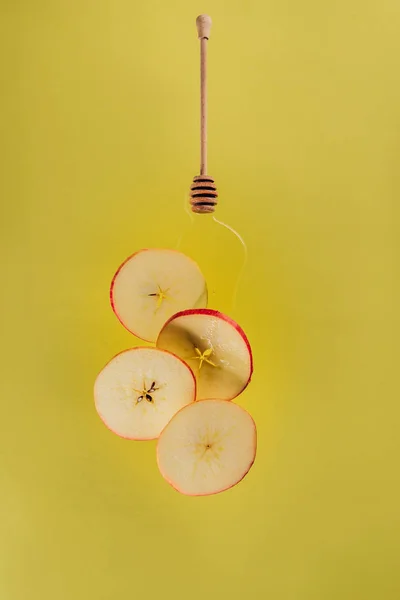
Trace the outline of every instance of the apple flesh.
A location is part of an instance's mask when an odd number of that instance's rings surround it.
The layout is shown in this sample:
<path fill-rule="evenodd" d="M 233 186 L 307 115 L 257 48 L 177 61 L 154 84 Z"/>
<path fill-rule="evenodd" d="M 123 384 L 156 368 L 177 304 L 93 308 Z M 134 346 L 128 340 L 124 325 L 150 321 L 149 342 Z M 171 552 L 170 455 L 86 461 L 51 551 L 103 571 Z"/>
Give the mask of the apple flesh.
<path fill-rule="evenodd" d="M 232 487 L 241 481 L 250 469 L 255 459 L 257 442 L 256 426 L 251 416 L 242 408 L 234 403 L 216 399 L 210 399 L 193 403 L 180 410 L 172 419 L 163 431 L 157 443 L 157 461 L 160 472 L 170 485 L 182 494 L 196 496 L 216 494 Z"/>
<path fill-rule="evenodd" d="M 197 400 L 217 398 L 225 400 L 231 400 L 240 394 L 248 384 L 251 378 L 253 367 L 252 354 L 250 344 L 244 332 L 238 324 L 224 314 L 211 309 L 193 309 L 180 312 L 175 315 L 165 324 L 157 339 L 157 347 L 174 353 L 187 363 L 195 374 L 197 381 Z"/>
<path fill-rule="evenodd" d="M 112 307 L 120 322 L 132 333 L 145 341 L 154 342 L 163 324 L 176 312 L 189 308 L 207 306 L 207 288 L 205 280 L 197 264 L 187 256 L 177 251 L 168 249 L 146 249 L 137 252 L 127 259 L 119 268 L 113 278 L 110 291 L 110 298 Z"/>
<path fill-rule="evenodd" d="M 100 417 L 108 428 L 121 437 L 134 440 L 148 440 L 157 438 L 163 429 L 177 411 L 196 399 L 196 384 L 194 376 L 189 367 L 177 357 L 167 352 L 154 348 L 139 347 L 124 351 L 117 355 L 105 366 L 96 379 L 94 389 L 95 406 Z"/>

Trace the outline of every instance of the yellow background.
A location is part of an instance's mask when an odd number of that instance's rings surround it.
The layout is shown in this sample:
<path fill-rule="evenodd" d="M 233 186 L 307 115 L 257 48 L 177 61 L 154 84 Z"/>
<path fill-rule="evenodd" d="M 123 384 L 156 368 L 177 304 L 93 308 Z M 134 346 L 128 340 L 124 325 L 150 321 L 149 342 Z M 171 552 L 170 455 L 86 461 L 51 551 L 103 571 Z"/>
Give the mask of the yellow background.
<path fill-rule="evenodd" d="M 213 1 L 53 0 L 1 0 L 1 346 L 0 595 L 2 600 L 103 600 L 127 598 L 322 600 L 394 600 L 399 598 L 399 399 L 396 369 L 398 234 L 400 90 L 400 10 L 398 0 Z M 253 343 L 257 371 L 252 384 L 240 401 L 257 420 L 260 447 L 255 465 L 242 485 L 212 498 L 187 498 L 176 493 L 159 477 L 154 458 L 155 443 L 135 444 L 114 437 L 101 423 L 93 408 L 92 387 L 96 373 L 112 355 L 136 341 L 117 322 L 108 305 L 108 285 L 115 268 L 128 254 L 144 246 L 171 246 L 179 233 L 183 199 L 198 166 L 198 44 L 193 20 L 201 12 L 210 12 L 214 21 L 210 50 L 210 166 L 222 196 L 218 216 L 240 231 L 248 244 L 250 258 L 243 283 L 237 315 Z M 214 270 L 218 273 L 226 248 L 216 245 Z"/>

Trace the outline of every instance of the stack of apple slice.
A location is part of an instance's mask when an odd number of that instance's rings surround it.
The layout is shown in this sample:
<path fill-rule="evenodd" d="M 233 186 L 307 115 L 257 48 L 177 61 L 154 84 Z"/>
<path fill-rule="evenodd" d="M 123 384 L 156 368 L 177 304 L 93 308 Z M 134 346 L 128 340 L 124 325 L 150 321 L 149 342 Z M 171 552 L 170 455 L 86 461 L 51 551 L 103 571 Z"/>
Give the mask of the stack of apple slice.
<path fill-rule="evenodd" d="M 207 309 L 207 286 L 199 267 L 185 255 L 172 250 L 146 249 L 136 253 L 123 263 L 113 278 L 110 294 L 112 308 L 120 321 L 127 329 L 145 341 L 156 342 L 155 347 L 137 347 L 121 352 L 106 365 L 97 377 L 94 388 L 96 410 L 107 427 L 119 436 L 131 440 L 157 440 L 157 462 L 161 474 L 176 490 L 187 495 L 210 495 L 226 490 L 241 481 L 253 464 L 256 452 L 256 425 L 247 411 L 232 402 L 249 384 L 253 370 L 252 352 L 248 339 L 240 326 L 227 316 L 215 310 Z"/>

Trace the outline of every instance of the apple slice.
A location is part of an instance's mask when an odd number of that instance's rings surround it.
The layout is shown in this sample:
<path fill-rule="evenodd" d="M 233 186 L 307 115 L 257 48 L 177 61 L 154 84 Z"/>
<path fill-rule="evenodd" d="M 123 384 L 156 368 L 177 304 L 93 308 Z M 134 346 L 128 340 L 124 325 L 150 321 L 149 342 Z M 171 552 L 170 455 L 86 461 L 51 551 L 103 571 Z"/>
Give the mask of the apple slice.
<path fill-rule="evenodd" d="M 196 384 L 194 376 L 189 367 L 177 357 L 167 352 L 154 348 L 138 347 L 118 353 L 102 370 L 97 377 L 94 388 L 95 407 L 100 417 L 108 428 L 121 437 L 136 440 L 147 440 L 157 438 L 163 429 L 177 411 L 196 399 Z"/>
<path fill-rule="evenodd" d="M 204 277 L 196 263 L 191 259 L 178 251 L 167 249 L 145 249 L 137 252 L 131 256 L 119 267 L 111 283 L 110 298 L 112 307 L 120 322 L 133 334 L 146 341 L 154 342 L 162 326 L 173 314 L 186 308 L 201 307 L 207 306 L 207 287 Z"/>
<path fill-rule="evenodd" d="M 256 426 L 250 414 L 236 404 L 217 399 L 211 399 L 193 403 L 183 408 L 173 417 L 160 436 L 157 445 L 157 461 L 161 474 L 176 490 L 186 495 L 196 496 L 216 494 L 232 487 L 242 480 L 250 469 L 255 459 L 257 440 Z"/>
<path fill-rule="evenodd" d="M 198 400 L 213 398 L 231 400 L 237 396 L 243 391 L 250 381 L 253 369 L 253 363 L 251 349 L 248 339 L 239 325 L 227 316 L 215 310 L 209 309 L 193 309 L 180 312 L 172 317 L 165 325 L 161 331 L 157 340 L 157 347 L 170 351 L 180 357 L 191 367 L 197 378 L 197 396 Z"/>

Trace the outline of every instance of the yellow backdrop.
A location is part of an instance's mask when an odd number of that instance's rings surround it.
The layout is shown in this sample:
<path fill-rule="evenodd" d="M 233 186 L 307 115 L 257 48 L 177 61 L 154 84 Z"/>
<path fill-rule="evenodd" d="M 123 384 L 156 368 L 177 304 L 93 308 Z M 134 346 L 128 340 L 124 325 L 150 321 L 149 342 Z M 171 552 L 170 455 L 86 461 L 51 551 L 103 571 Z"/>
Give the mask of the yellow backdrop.
<path fill-rule="evenodd" d="M 326 600 L 397 600 L 400 595 L 399 574 L 398 387 L 395 383 L 395 273 L 398 265 L 399 131 L 400 13 L 398 0 L 271 1 L 113 0 L 1 0 L 1 255 L 2 305 L 0 598 L 6 600 L 109 600 L 119 598 Z M 199 12 L 210 12 L 214 22 L 210 44 L 210 166 L 222 196 L 218 216 L 240 231 L 247 243 L 250 257 L 239 299 L 238 317 L 253 343 L 256 370 L 253 383 L 239 401 L 257 419 L 259 447 L 256 463 L 244 482 L 228 492 L 209 498 L 187 498 L 176 493 L 159 476 L 154 459 L 155 445 L 123 441 L 104 428 L 93 408 L 92 387 L 97 372 L 112 355 L 136 342 L 118 323 L 108 304 L 108 286 L 115 268 L 128 254 L 144 246 L 169 246 L 175 242 L 183 217 L 182 201 L 198 166 L 198 46 L 194 21 Z M 214 270 L 218 273 L 226 247 L 216 244 Z"/>

